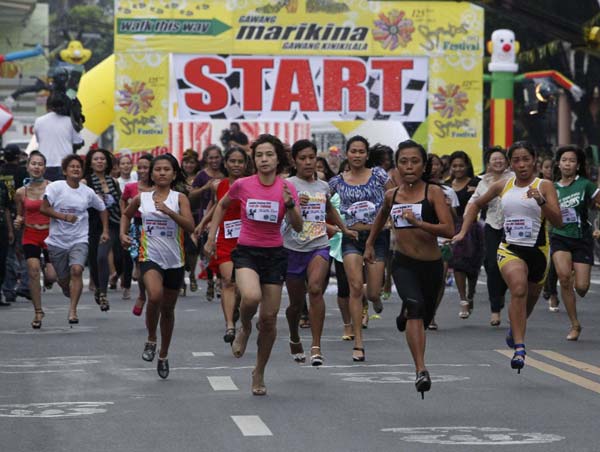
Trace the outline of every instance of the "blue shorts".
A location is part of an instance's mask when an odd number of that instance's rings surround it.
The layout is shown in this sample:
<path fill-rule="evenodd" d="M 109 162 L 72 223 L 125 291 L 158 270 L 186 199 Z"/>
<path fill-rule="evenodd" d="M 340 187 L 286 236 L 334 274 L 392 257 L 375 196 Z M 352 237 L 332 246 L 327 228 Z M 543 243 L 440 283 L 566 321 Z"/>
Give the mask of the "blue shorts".
<path fill-rule="evenodd" d="M 352 239 L 344 235 L 342 239 L 342 255 L 345 256 L 351 254 L 355 254 L 364 255 L 365 247 L 370 231 L 359 231 L 357 240 Z M 375 261 L 385 261 L 387 255 L 389 250 L 389 236 L 382 232 L 376 238 L 374 243 L 375 257 Z"/>

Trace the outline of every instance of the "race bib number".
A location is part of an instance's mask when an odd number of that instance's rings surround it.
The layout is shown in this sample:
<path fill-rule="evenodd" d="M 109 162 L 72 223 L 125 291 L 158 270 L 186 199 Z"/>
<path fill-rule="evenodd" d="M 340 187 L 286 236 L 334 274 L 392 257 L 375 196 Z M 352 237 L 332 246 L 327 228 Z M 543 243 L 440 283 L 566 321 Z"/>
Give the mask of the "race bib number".
<path fill-rule="evenodd" d="M 242 224 L 241 220 L 231 220 L 229 221 L 224 221 L 224 237 L 227 239 L 239 238 L 241 230 L 241 224 Z"/>
<path fill-rule="evenodd" d="M 417 220 L 422 220 L 422 204 L 394 204 L 391 210 L 391 216 L 395 228 L 401 228 L 412 227 L 412 225 L 405 219 L 402 216 L 405 211 L 412 211 L 414 215 Z"/>
<path fill-rule="evenodd" d="M 153 216 L 145 219 L 145 232 L 148 237 L 163 238 L 169 238 L 167 239 L 175 238 L 177 227 L 175 222 L 169 218 L 164 218 Z"/>
<path fill-rule="evenodd" d="M 305 221 L 312 222 L 325 222 L 326 215 L 325 210 L 325 203 L 316 201 L 310 201 L 305 205 L 301 205 L 301 210 L 302 216 Z"/>
<path fill-rule="evenodd" d="M 561 208 L 561 213 L 563 221 L 564 224 L 579 223 L 579 220 L 575 209 L 573 208 Z"/>
<path fill-rule="evenodd" d="M 531 238 L 533 230 L 532 221 L 530 218 L 506 218 L 504 224 L 504 229 L 507 236 L 512 239 L 516 240 L 526 238 Z"/>
<path fill-rule="evenodd" d="M 279 203 L 274 201 L 252 199 L 248 199 L 246 203 L 246 214 L 248 219 L 256 221 L 273 223 L 277 223 L 279 212 Z"/>
<path fill-rule="evenodd" d="M 369 222 L 373 220 L 375 216 L 376 212 L 375 206 L 372 202 L 368 201 L 360 201 L 355 203 L 354 203 L 348 208 L 347 215 L 351 218 L 359 222 Z"/>

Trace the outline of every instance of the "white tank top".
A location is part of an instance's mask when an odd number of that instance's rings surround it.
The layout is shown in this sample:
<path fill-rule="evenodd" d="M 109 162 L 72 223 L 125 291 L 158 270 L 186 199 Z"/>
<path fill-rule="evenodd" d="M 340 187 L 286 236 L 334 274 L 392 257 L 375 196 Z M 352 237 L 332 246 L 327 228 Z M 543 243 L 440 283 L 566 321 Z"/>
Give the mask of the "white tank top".
<path fill-rule="evenodd" d="M 184 238 L 183 231 L 175 221 L 165 214 L 156 210 L 153 196 L 154 192 L 141 192 L 140 212 L 142 217 L 142 228 L 140 240 L 139 262 L 152 261 L 164 269 L 181 268 L 184 264 Z M 175 212 L 179 214 L 179 193 L 171 190 L 164 204 Z"/>
<path fill-rule="evenodd" d="M 537 203 L 535 199 L 526 197 L 529 186 L 519 187 L 514 184 L 516 178 L 513 176 L 506 183 L 501 195 L 501 203 L 504 216 L 504 241 L 509 244 L 531 247 L 538 246 L 546 244 L 545 220 L 542 215 L 541 207 Z M 542 179 L 536 178 L 530 185 L 531 187 L 539 189 Z M 540 234 L 545 235 L 540 238 Z"/>

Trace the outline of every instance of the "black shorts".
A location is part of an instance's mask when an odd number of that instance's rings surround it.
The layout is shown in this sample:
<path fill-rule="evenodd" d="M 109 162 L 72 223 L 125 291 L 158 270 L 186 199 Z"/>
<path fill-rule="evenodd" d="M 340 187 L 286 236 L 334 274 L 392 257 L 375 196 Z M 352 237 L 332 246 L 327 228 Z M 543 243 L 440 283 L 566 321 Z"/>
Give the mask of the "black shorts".
<path fill-rule="evenodd" d="M 528 247 L 501 242 L 497 251 L 497 258 L 498 266 L 501 271 L 504 265 L 513 260 L 521 260 L 527 265 L 528 271 L 528 281 L 537 284 L 543 284 L 546 278 L 549 267 L 548 249 L 548 245 L 532 247 Z"/>
<path fill-rule="evenodd" d="M 42 255 L 46 264 L 51 262 L 50 261 L 48 253 L 48 250 L 35 245 L 29 244 L 22 245 L 25 258 L 26 259 L 34 258 L 40 260 Z"/>
<path fill-rule="evenodd" d="M 234 269 L 249 268 L 255 271 L 258 275 L 260 280 L 260 284 L 273 284 L 282 285 L 285 280 L 287 272 L 287 255 L 286 251 L 283 247 L 267 248 L 247 246 L 238 244 L 231 254 L 231 257 L 234 265 Z"/>
<path fill-rule="evenodd" d="M 140 263 L 140 270 L 142 277 L 148 270 L 154 270 L 161 274 L 163 281 L 163 287 L 169 289 L 174 290 L 178 290 L 182 287 L 184 279 L 185 272 L 184 267 L 165 269 L 161 268 L 158 264 L 152 261 L 144 261 Z"/>
<path fill-rule="evenodd" d="M 441 258 L 434 261 L 422 261 L 405 255 L 394 250 L 392 264 L 392 275 L 398 294 L 402 301 L 401 311 L 405 310 L 407 319 L 422 319 L 426 330 L 435 315 L 437 298 L 444 283 L 443 274 L 443 262 Z"/>
<path fill-rule="evenodd" d="M 594 247 L 592 238 L 589 234 L 579 239 L 561 236 L 562 235 L 552 234 L 550 240 L 550 244 L 551 254 L 557 251 L 561 251 L 570 252 L 572 256 L 572 262 L 593 265 L 594 261 L 593 252 Z"/>

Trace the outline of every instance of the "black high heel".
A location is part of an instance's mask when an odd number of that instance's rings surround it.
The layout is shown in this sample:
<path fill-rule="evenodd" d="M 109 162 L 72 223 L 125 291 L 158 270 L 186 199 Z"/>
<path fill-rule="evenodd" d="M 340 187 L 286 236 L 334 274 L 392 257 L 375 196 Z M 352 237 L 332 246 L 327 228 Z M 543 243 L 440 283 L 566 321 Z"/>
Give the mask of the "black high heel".
<path fill-rule="evenodd" d="M 354 362 L 364 362 L 366 356 L 364 348 L 354 347 L 353 350 L 362 352 L 362 356 L 355 356 L 354 353 L 352 357 Z"/>
<path fill-rule="evenodd" d="M 415 383 L 416 391 L 421 393 L 422 400 L 424 398 L 424 393 L 431 389 L 431 380 L 429 372 L 426 370 L 422 370 L 424 371 L 417 372 L 416 377 Z"/>
<path fill-rule="evenodd" d="M 235 328 L 227 328 L 224 336 L 223 337 L 224 342 L 231 344 L 232 344 L 235 339 L 235 335 L 236 331 Z"/>
<path fill-rule="evenodd" d="M 157 372 L 159 376 L 163 379 L 166 379 L 169 375 L 169 363 L 167 358 L 161 359 L 163 358 L 159 358 L 157 362 Z"/>
<path fill-rule="evenodd" d="M 519 344 L 515 344 L 515 352 L 511 361 L 511 368 L 516 369 L 518 374 L 520 374 L 521 369 L 524 367 L 525 363 L 526 350 L 525 349 L 525 344 L 521 343 Z"/>
<path fill-rule="evenodd" d="M 32 328 L 35 329 L 40 329 L 42 325 L 42 320 L 45 314 L 43 310 L 37 310 L 36 308 L 35 312 L 35 316 L 39 315 L 41 317 L 38 319 L 34 319 L 31 323 Z"/>

